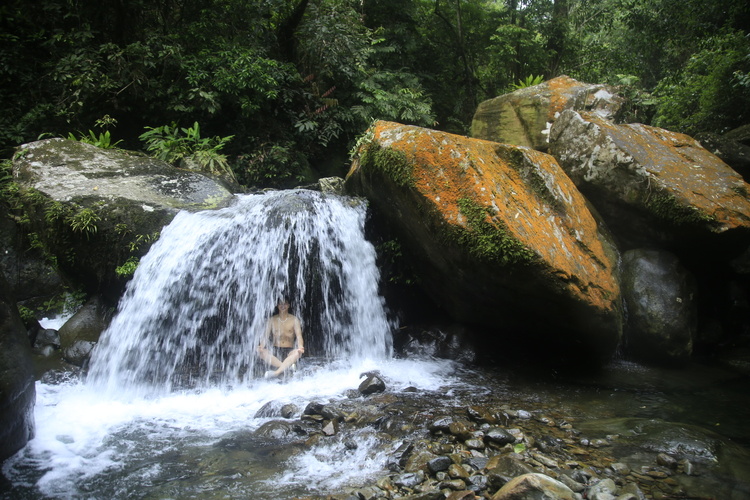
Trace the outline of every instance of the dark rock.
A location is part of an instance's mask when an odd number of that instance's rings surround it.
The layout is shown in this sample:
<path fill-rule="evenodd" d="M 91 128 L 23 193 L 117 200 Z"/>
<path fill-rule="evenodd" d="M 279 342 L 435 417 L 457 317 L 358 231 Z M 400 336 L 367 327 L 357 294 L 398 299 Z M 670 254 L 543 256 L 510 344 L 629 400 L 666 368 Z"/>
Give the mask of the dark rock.
<path fill-rule="evenodd" d="M 438 472 L 447 470 L 450 465 L 452 464 L 452 460 L 447 456 L 440 456 L 430 460 L 427 464 L 428 468 L 431 473 L 434 474 Z"/>
<path fill-rule="evenodd" d="M 294 434 L 292 427 L 288 422 L 274 420 L 265 423 L 255 430 L 255 435 L 259 437 L 277 440 L 282 440 L 287 438 Z"/>
<path fill-rule="evenodd" d="M 432 432 L 449 432 L 450 426 L 453 422 L 453 418 L 449 417 L 439 417 L 432 422 L 429 426 L 429 430 Z"/>
<path fill-rule="evenodd" d="M 59 333 L 63 357 L 69 362 L 81 367 L 88 359 L 92 349 L 98 341 L 101 333 L 105 330 L 109 322 L 111 313 L 99 297 L 93 297 L 60 328 Z"/>
<path fill-rule="evenodd" d="M 626 344 L 628 351 L 641 360 L 664 363 L 675 363 L 687 361 L 692 354 L 694 337 L 697 329 L 696 297 L 697 293 L 695 282 L 691 274 L 683 268 L 676 256 L 666 252 L 654 250 L 630 250 L 623 255 L 622 272 L 622 291 L 628 314 L 626 329 Z"/>
<path fill-rule="evenodd" d="M 505 430 L 497 427 L 494 427 L 485 432 L 485 439 L 496 444 L 503 445 L 516 442 L 516 438 Z"/>
<path fill-rule="evenodd" d="M 366 374 L 366 379 L 360 383 L 358 389 L 360 393 L 364 395 L 368 395 L 376 393 L 385 391 L 386 385 L 384 381 L 377 375 L 372 373 Z"/>
<path fill-rule="evenodd" d="M 10 288 L 2 273 L 0 273 L 0 461 L 12 455 L 24 446 L 34 436 L 34 418 L 33 411 L 35 400 L 34 374 L 31 353 L 31 347 L 17 309 L 15 300 L 10 292 Z"/>

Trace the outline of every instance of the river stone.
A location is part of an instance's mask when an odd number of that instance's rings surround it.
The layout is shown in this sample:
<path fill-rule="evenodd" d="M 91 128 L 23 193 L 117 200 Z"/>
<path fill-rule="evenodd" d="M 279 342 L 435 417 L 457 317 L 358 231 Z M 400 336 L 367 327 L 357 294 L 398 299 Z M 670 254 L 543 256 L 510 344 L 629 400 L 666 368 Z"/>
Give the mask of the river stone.
<path fill-rule="evenodd" d="M 557 115 L 566 109 L 591 110 L 608 117 L 615 117 L 619 112 L 625 100 L 621 97 L 609 86 L 583 83 L 567 76 L 563 75 L 534 86 L 527 87 L 480 103 L 472 120 L 470 135 L 476 138 L 522 146 L 526 146 L 545 152 L 548 146 L 548 132 L 550 123 L 554 121 Z"/>
<path fill-rule="evenodd" d="M 5 279 L 4 275 L 0 272 L 0 461 L 4 460 L 23 447 L 34 435 L 34 417 L 33 413 L 35 397 L 34 375 L 31 352 L 31 347 L 9 286 Z"/>
<path fill-rule="evenodd" d="M 76 312 L 58 331 L 63 357 L 68 361 L 77 366 L 82 366 L 88 358 L 94 345 L 98 342 L 100 334 L 105 330 L 108 324 L 110 313 L 99 296 L 95 296 Z"/>
<path fill-rule="evenodd" d="M 275 420 L 272 420 L 261 425 L 255 432 L 255 436 L 277 440 L 281 440 L 286 438 L 293 434 L 292 426 L 287 422 Z"/>
<path fill-rule="evenodd" d="M 637 249 L 623 253 L 622 270 L 622 291 L 627 310 L 626 343 L 628 351 L 638 359 L 659 363 L 677 363 L 689 360 L 693 347 L 693 340 L 697 330 L 696 287 L 693 277 L 680 263 L 676 256 L 668 252 L 648 249 Z"/>
<path fill-rule="evenodd" d="M 371 373 L 367 373 L 365 380 L 360 383 L 358 390 L 362 395 L 368 395 L 376 393 L 385 391 L 386 387 L 385 382 L 377 374 Z"/>
<path fill-rule="evenodd" d="M 21 145 L 13 160 L 13 172 L 23 192 L 38 195 L 22 197 L 28 213 L 37 214 L 31 221 L 31 229 L 39 233 L 55 253 L 62 268 L 92 290 L 102 290 L 113 284 L 124 285 L 114 270 L 132 256 L 141 257 L 157 233 L 181 210 L 202 210 L 225 206 L 234 199 L 233 195 L 221 182 L 201 173 L 177 169 L 165 162 L 136 153 L 117 149 L 102 149 L 86 143 L 56 138 Z M 52 220 L 44 215 L 53 202 L 73 216 L 88 208 L 97 218 L 90 232 L 75 229 L 66 217 Z"/>
<path fill-rule="evenodd" d="M 612 479 L 607 478 L 599 481 L 589 488 L 586 498 L 592 500 L 615 500 L 617 491 L 617 487 L 615 483 Z"/>
<path fill-rule="evenodd" d="M 506 484 L 492 496 L 492 500 L 576 500 L 577 498 L 574 492 L 561 482 L 542 474 L 534 473 L 518 476 Z"/>
<path fill-rule="evenodd" d="M 551 156 L 526 148 L 478 140 L 422 128 L 379 121 L 368 131 L 372 139 L 361 144 L 346 181 L 347 191 L 367 197 L 397 234 L 410 265 L 418 272 L 422 288 L 457 321 L 470 323 L 486 331 L 481 341 L 493 341 L 508 349 L 507 341 L 514 340 L 526 347 L 533 345 L 537 357 L 547 353 L 558 363 L 573 355 L 590 363 L 610 357 L 619 342 L 622 324 L 617 266 L 619 256 L 583 197 Z M 525 332 L 522 336 L 514 336 L 515 331 Z"/>
<path fill-rule="evenodd" d="M 750 230 L 750 187 L 739 174 L 689 136 L 654 127 L 638 124 L 617 125 L 597 114 L 567 110 L 555 121 L 550 133 L 550 153 L 555 156 L 564 170 L 604 217 L 609 227 L 626 247 L 649 246 L 655 242 L 666 243 L 693 240 L 700 235 L 706 238 L 713 234 Z M 748 245 L 744 237 L 744 248 Z"/>

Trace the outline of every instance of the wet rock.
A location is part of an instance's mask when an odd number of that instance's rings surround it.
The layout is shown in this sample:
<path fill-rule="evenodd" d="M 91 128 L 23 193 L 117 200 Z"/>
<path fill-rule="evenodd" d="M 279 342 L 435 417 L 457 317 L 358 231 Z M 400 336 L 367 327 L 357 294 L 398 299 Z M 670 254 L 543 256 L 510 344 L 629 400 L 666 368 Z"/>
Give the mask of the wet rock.
<path fill-rule="evenodd" d="M 398 446 L 388 457 L 387 466 L 390 470 L 399 470 L 405 466 L 409 457 L 414 449 L 414 443 L 407 441 L 405 441 Z"/>
<path fill-rule="evenodd" d="M 34 435 L 34 420 L 35 386 L 30 344 L 16 306 L 16 302 L 10 291 L 10 287 L 6 281 L 4 275 L 0 272 L 0 461 L 12 455 L 24 446 Z"/>
<path fill-rule="evenodd" d="M 630 250 L 623 254 L 622 271 L 622 291 L 628 313 L 628 318 L 625 330 L 628 351 L 637 358 L 645 361 L 670 364 L 685 362 L 690 358 L 697 329 L 697 317 L 696 302 L 697 290 L 694 278 L 680 263 L 676 256 L 668 252 L 646 249 Z"/>
<path fill-rule="evenodd" d="M 533 473 L 523 475 L 515 478 L 506 484 L 492 496 L 492 500 L 522 500 L 534 498 L 536 499 L 563 500 L 577 500 L 576 494 L 561 482 L 543 474 Z"/>
<path fill-rule="evenodd" d="M 431 473 L 434 474 L 438 472 L 447 470 L 450 465 L 452 464 L 452 460 L 447 456 L 438 456 L 427 463 L 428 468 Z"/>
<path fill-rule="evenodd" d="M 547 135 L 550 123 L 554 121 L 557 115 L 566 109 L 591 110 L 609 117 L 616 117 L 625 101 L 609 86 L 583 83 L 563 75 L 540 84 L 515 91 L 480 103 L 473 118 L 471 126 L 471 136 L 492 141 L 531 147 L 545 152 L 548 147 L 548 139 Z"/>
<path fill-rule="evenodd" d="M 336 420 L 330 420 L 328 423 L 323 426 L 322 431 L 326 436 L 332 436 L 338 433 L 339 428 L 338 425 L 338 421 Z"/>
<path fill-rule="evenodd" d="M 283 440 L 293 435 L 292 427 L 288 422 L 274 420 L 267 422 L 259 427 L 255 432 L 255 436 L 277 440 Z"/>
<path fill-rule="evenodd" d="M 494 427 L 485 432 L 485 438 L 489 441 L 495 443 L 499 445 L 503 445 L 516 442 L 516 438 L 506 430 L 498 427 Z"/>
<path fill-rule="evenodd" d="M 678 464 L 677 460 L 671 456 L 665 453 L 659 453 L 657 456 L 657 464 L 661 466 L 666 467 L 673 470 L 677 468 Z"/>
<path fill-rule="evenodd" d="M 361 382 L 358 388 L 359 392 L 363 395 L 368 395 L 376 393 L 385 391 L 386 387 L 386 384 L 378 374 L 370 372 L 371 373 L 362 374 L 366 376 L 365 380 Z"/>
<path fill-rule="evenodd" d="M 529 149 L 477 140 L 422 128 L 380 121 L 371 128 L 372 139 L 362 144 L 345 182 L 350 193 L 366 196 L 401 239 L 406 257 L 422 279 L 419 285 L 456 320 L 484 327 L 497 325 L 497 304 L 503 304 L 503 325 L 511 332 L 516 326 L 527 332 L 522 343 L 535 346 L 535 352 L 554 352 L 558 361 L 563 353 L 572 356 L 588 356 L 589 363 L 603 353 L 608 359 L 619 341 L 622 321 L 617 276 L 617 252 L 579 192 L 552 157 Z"/>
<path fill-rule="evenodd" d="M 98 341 L 101 334 L 106 328 L 110 320 L 111 312 L 99 296 L 93 297 L 66 322 L 59 330 L 60 341 L 64 359 L 77 366 L 83 366 L 88 359 L 93 348 Z"/>
<path fill-rule="evenodd" d="M 395 475 L 392 479 L 393 483 L 394 484 L 400 487 L 414 488 L 423 482 L 425 478 L 424 472 L 420 471 L 414 472 L 408 472 L 400 474 Z"/>
<path fill-rule="evenodd" d="M 609 479 L 605 479 L 596 483 L 588 489 L 587 498 L 591 500 L 615 500 L 616 497 L 617 487 L 613 480 Z"/>
<path fill-rule="evenodd" d="M 450 432 L 450 426 L 455 420 L 451 417 L 439 417 L 432 422 L 429 426 L 429 430 L 432 432 Z"/>

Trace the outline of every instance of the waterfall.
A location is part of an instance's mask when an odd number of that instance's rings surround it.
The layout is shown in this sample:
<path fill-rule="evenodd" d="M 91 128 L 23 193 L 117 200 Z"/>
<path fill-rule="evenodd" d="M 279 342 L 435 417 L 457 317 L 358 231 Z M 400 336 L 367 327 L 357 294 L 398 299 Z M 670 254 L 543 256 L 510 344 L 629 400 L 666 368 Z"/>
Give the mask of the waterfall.
<path fill-rule="evenodd" d="M 92 355 L 87 383 L 112 393 L 161 394 L 188 388 L 228 387 L 251 383 L 265 368 L 254 352 L 279 296 L 286 295 L 291 299 L 290 312 L 301 320 L 307 358 L 356 362 L 365 359 L 385 359 L 391 356 L 391 330 L 383 299 L 378 293 L 379 276 L 374 248 L 364 237 L 365 205 L 353 199 L 303 190 L 239 196 L 230 208 L 194 213 L 180 212 L 142 260 L 118 307 L 118 311 Z"/>

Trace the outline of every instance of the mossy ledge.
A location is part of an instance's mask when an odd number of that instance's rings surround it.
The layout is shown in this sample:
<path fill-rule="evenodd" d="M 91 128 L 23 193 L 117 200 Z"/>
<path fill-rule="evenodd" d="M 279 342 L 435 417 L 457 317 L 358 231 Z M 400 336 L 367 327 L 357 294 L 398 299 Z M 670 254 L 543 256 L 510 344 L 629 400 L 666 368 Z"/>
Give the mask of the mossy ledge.
<path fill-rule="evenodd" d="M 673 224 L 682 226 L 708 224 L 716 222 L 714 217 L 696 208 L 680 204 L 672 193 L 662 192 L 653 194 L 646 200 L 646 206 L 650 212 L 660 219 Z"/>
<path fill-rule="evenodd" d="M 360 161 L 362 165 L 379 170 L 395 182 L 399 187 L 414 187 L 415 181 L 413 174 L 413 168 L 407 157 L 403 152 L 390 148 L 384 148 L 375 142 L 371 142 L 364 146 L 360 155 Z"/>
<path fill-rule="evenodd" d="M 535 253 L 509 234 L 505 227 L 497 227 L 489 222 L 487 218 L 492 215 L 489 209 L 481 206 L 474 200 L 467 198 L 460 198 L 457 202 L 462 215 L 466 216 L 468 228 L 461 228 L 454 230 L 456 241 L 467 249 L 470 254 L 481 261 L 497 263 L 503 265 L 527 265 L 533 263 L 537 257 Z"/>

